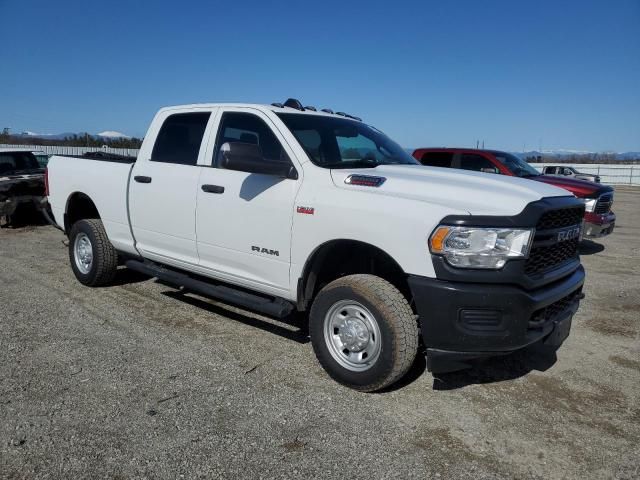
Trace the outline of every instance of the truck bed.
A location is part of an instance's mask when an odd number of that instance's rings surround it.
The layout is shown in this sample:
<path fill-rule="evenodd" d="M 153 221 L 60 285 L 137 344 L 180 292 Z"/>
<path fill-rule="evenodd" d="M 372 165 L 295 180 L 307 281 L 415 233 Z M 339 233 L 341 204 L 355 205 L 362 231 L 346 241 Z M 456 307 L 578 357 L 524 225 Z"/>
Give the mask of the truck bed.
<path fill-rule="evenodd" d="M 131 253 L 136 253 L 133 238 L 128 220 L 128 211 L 127 200 L 129 179 L 136 158 L 101 154 L 93 158 L 73 156 L 62 156 L 54 155 L 50 160 L 48 166 L 49 200 L 56 223 L 64 230 L 66 203 L 68 198 L 72 195 L 85 195 L 92 200 L 100 215 L 110 240 L 116 249 Z"/>

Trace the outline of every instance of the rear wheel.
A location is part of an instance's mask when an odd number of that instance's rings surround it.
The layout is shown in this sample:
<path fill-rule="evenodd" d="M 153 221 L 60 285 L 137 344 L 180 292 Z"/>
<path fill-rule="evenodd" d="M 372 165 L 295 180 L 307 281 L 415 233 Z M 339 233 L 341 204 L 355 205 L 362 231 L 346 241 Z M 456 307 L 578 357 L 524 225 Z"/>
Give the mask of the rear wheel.
<path fill-rule="evenodd" d="M 351 388 L 362 391 L 373 391 L 382 389 L 401 379 L 410 368 L 416 356 L 418 345 L 418 332 L 416 318 L 404 296 L 393 285 L 381 278 L 371 275 L 359 274 L 344 277 L 331 282 L 319 292 L 312 306 L 310 317 L 310 336 L 315 353 L 322 366 L 333 379 Z"/>
<path fill-rule="evenodd" d="M 69 236 L 69 256 L 72 269 L 77 279 L 83 284 L 89 286 L 100 286 L 109 283 L 115 276 L 118 258 L 117 252 L 109 241 L 102 222 L 98 219 L 85 219 L 77 222 L 72 226 Z"/>

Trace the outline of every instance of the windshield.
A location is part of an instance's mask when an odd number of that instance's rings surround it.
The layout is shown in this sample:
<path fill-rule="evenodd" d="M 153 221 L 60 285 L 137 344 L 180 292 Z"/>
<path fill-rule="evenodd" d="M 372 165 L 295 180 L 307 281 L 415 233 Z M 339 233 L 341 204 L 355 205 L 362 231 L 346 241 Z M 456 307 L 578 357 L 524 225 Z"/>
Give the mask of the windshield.
<path fill-rule="evenodd" d="M 493 152 L 495 157 L 504 165 L 505 165 L 510 172 L 519 177 L 528 177 L 541 175 L 538 171 L 528 163 L 515 155 L 503 152 Z"/>
<path fill-rule="evenodd" d="M 358 121 L 327 116 L 278 113 L 279 117 L 294 135 L 314 164 L 324 168 L 374 168 L 379 165 L 400 164 L 418 165 L 417 161 L 398 145 L 377 129 Z"/>

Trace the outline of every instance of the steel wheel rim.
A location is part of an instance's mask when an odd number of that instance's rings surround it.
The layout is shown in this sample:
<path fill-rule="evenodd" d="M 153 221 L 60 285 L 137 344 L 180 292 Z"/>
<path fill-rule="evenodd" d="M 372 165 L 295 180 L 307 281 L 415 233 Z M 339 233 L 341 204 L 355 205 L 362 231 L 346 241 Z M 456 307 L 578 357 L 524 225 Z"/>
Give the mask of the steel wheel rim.
<path fill-rule="evenodd" d="M 74 258 L 76 266 L 82 274 L 88 274 L 91 269 L 93 261 L 93 253 L 91 241 L 87 235 L 81 232 L 76 237 L 74 241 Z"/>
<path fill-rule="evenodd" d="M 358 302 L 353 300 L 344 300 L 336 303 L 328 310 L 324 320 L 324 335 L 326 344 L 333 359 L 346 369 L 351 371 L 360 372 L 368 370 L 376 363 L 381 351 L 381 336 L 378 324 L 374 316 L 368 309 Z"/>

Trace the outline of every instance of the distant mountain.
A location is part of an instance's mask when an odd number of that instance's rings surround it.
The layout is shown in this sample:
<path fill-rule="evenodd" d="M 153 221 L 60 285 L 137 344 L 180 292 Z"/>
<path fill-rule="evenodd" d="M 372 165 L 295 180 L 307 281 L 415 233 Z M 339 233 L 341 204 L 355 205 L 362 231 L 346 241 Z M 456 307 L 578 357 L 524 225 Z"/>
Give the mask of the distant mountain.
<path fill-rule="evenodd" d="M 640 152 L 636 152 L 630 151 L 632 152 L 625 152 L 617 153 L 617 158 L 621 160 L 627 160 L 640 159 Z"/>
<path fill-rule="evenodd" d="M 627 152 L 597 152 L 573 150 L 560 149 L 556 150 L 550 150 L 519 152 L 512 152 L 524 158 L 541 157 L 564 159 L 571 157 L 608 157 L 618 161 L 628 161 L 640 159 L 640 152 L 631 151 Z"/>
<path fill-rule="evenodd" d="M 29 131 L 26 131 L 19 134 L 13 134 L 13 136 L 20 137 L 29 138 L 27 137 L 38 138 L 56 140 L 62 140 L 67 137 L 73 137 L 74 133 L 69 132 L 57 134 L 42 134 Z M 85 136 L 85 133 L 76 133 L 74 134 L 80 136 Z"/>
<path fill-rule="evenodd" d="M 114 139 L 121 138 L 128 139 L 132 138 L 132 137 L 116 131 L 105 131 L 97 134 L 98 137 Z"/>
<path fill-rule="evenodd" d="M 17 137 L 28 138 L 37 138 L 55 140 L 63 140 L 66 138 L 75 136 L 80 137 L 84 137 L 88 135 L 93 138 L 99 139 L 99 138 L 108 140 L 121 139 L 131 139 L 132 137 L 116 131 L 106 131 L 96 134 L 92 134 L 85 132 L 68 132 L 57 134 L 42 134 L 29 131 L 26 131 L 19 134 L 13 134 Z"/>

